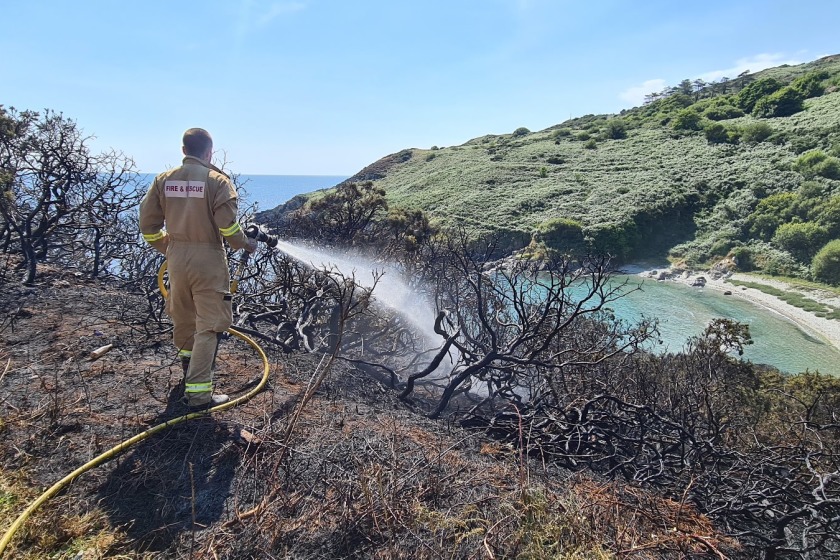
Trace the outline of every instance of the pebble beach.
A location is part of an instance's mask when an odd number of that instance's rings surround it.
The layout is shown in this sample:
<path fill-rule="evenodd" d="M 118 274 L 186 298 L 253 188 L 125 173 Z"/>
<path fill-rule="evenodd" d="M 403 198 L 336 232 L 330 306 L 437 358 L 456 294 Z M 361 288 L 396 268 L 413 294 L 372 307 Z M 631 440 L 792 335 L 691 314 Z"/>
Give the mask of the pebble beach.
<path fill-rule="evenodd" d="M 731 291 L 731 297 L 742 298 L 772 311 L 793 322 L 809 334 L 820 338 L 840 350 L 840 321 L 819 317 L 807 311 L 789 304 L 783 300 L 754 288 L 749 288 L 732 284 L 726 278 L 712 279 L 709 275 L 699 273 L 679 276 L 671 279 L 692 286 L 700 276 L 707 278 L 704 288 L 724 292 Z M 792 286 L 781 281 L 762 278 L 740 273 L 736 273 L 728 277 L 732 280 L 766 284 L 785 291 L 796 291 Z M 810 299 L 836 307 L 840 307 L 840 297 L 828 293 L 810 291 L 804 294 Z"/>

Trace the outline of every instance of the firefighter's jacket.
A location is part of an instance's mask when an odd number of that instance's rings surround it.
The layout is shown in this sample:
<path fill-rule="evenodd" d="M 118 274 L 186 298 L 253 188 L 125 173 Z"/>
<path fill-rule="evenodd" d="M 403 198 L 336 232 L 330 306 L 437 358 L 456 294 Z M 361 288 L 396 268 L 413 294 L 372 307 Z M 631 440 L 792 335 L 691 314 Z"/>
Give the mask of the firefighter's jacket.
<path fill-rule="evenodd" d="M 191 156 L 185 156 L 182 166 L 157 175 L 140 205 L 140 230 L 145 240 L 164 255 L 170 240 L 178 243 L 223 245 L 224 238 L 235 251 L 247 246 L 247 239 L 237 220 L 238 202 L 236 189 L 228 177 L 213 165 Z"/>

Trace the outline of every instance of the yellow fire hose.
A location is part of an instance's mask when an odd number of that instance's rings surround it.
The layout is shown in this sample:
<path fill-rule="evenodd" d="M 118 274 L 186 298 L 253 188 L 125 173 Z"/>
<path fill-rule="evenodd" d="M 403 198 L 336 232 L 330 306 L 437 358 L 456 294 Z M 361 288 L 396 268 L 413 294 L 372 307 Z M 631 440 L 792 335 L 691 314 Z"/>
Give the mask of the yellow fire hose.
<path fill-rule="evenodd" d="M 48 489 L 25 509 L 11 525 L 0 541 L 0 556 L 2 556 L 14 535 L 36 509 L 51 498 L 81 474 L 102 464 L 133 445 L 157 433 L 177 424 L 215 412 L 219 412 L 246 402 L 252 398 L 262 390 L 268 379 L 270 368 L 268 359 L 263 349 L 251 338 L 231 327 L 227 332 L 246 342 L 257 351 L 263 363 L 263 372 L 261 380 L 254 388 L 244 395 L 206 410 L 194 412 L 169 420 L 157 425 L 122 442 L 71 472 Z M 164 299 L 168 294 L 164 280 L 167 265 L 165 260 L 158 272 L 158 284 Z M 247 260 L 247 252 L 240 261 L 235 277 L 240 277 Z M 231 293 L 236 291 L 237 284 L 235 280 L 231 285 Z"/>

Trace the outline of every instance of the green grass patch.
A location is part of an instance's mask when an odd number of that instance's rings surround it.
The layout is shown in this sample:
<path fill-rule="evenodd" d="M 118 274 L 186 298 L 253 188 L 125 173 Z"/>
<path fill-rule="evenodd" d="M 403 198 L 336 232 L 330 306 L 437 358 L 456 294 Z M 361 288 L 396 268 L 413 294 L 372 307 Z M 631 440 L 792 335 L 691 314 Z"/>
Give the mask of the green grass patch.
<path fill-rule="evenodd" d="M 796 292 L 787 291 L 765 284 L 753 282 L 734 280 L 730 279 L 729 282 L 735 285 L 749 288 L 753 288 L 778 298 L 787 303 L 821 317 L 836 320 L 840 320 L 840 308 L 836 308 L 832 306 L 815 301 Z"/>
<path fill-rule="evenodd" d="M 756 273 L 749 273 L 749 275 L 758 278 L 782 282 L 796 288 L 808 291 L 819 291 L 829 293 L 834 295 L 840 297 L 840 286 L 833 286 L 800 278 L 784 276 L 774 276 L 766 274 Z"/>

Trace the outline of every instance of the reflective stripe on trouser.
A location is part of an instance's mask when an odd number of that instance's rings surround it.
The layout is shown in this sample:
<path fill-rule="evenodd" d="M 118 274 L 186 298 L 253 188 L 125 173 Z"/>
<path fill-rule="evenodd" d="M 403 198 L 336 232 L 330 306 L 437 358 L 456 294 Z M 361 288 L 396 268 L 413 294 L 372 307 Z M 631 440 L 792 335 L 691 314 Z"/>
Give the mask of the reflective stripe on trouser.
<path fill-rule="evenodd" d="M 173 342 L 182 351 L 190 351 L 190 365 L 185 377 L 185 394 L 190 405 L 206 404 L 212 397 L 212 367 L 217 345 L 217 336 L 229 328 L 232 321 L 232 312 L 229 292 L 230 278 L 224 251 L 221 246 L 172 241 L 167 251 L 170 290 L 166 308 L 174 323 Z"/>
<path fill-rule="evenodd" d="M 187 383 L 185 386 L 185 393 L 197 393 L 212 392 L 212 383 Z"/>

